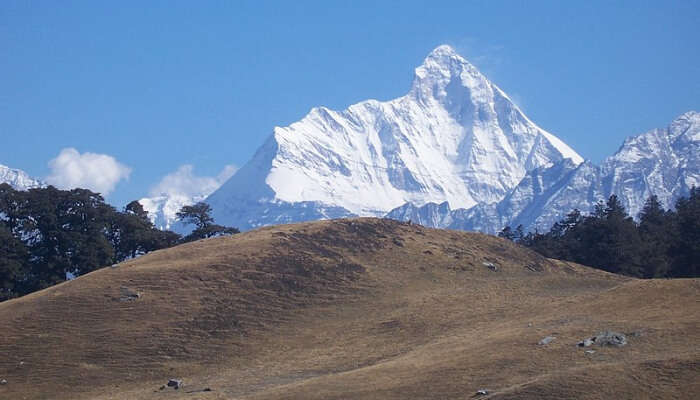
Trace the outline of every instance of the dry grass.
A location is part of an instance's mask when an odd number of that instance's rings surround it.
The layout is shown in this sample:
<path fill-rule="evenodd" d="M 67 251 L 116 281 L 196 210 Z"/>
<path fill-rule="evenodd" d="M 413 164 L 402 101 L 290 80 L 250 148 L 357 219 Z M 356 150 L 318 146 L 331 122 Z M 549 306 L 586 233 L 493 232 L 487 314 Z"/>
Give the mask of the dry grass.
<path fill-rule="evenodd" d="M 423 228 L 386 220 L 352 219 L 269 227 L 233 237 L 205 240 L 160 251 L 0 305 L 0 377 L 9 383 L 0 387 L 0 399 L 408 399 L 468 399 L 480 388 L 489 389 L 489 398 L 601 398 L 699 398 L 700 390 L 700 279 L 638 281 L 571 264 L 547 259 L 508 242 L 485 235 Z M 592 355 L 575 346 L 576 342 L 605 328 L 633 334 L 623 348 L 595 348 Z M 157 389 L 171 377 L 183 378 L 186 386 L 178 391 Z M 536 343 L 547 334 L 558 338 L 544 347 Z M 496 264 L 497 272 L 483 266 L 483 262 Z"/>

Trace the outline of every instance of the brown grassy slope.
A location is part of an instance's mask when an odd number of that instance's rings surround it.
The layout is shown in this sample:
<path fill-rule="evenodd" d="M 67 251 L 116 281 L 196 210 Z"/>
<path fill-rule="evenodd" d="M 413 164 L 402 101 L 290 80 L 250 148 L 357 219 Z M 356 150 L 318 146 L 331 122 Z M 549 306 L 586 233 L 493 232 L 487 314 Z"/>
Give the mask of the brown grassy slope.
<path fill-rule="evenodd" d="M 423 228 L 386 220 L 352 219 L 289 225 L 266 228 L 228 238 L 205 240 L 154 253 L 0 305 L 0 378 L 9 381 L 0 387 L 0 399 L 289 399 L 343 399 L 470 398 L 479 388 L 487 388 L 493 398 L 698 398 L 700 391 L 700 280 L 644 281 L 624 278 L 573 264 L 549 260 L 509 242 L 485 235 Z M 595 348 L 591 355 L 576 347 L 576 342 L 606 328 L 634 334 L 624 348 Z M 170 377 L 183 377 L 186 386 L 178 391 L 157 389 Z M 558 338 L 544 347 L 536 343 L 547 334 Z M 497 272 L 483 266 L 483 262 L 496 264 Z M 213 391 L 189 393 L 208 386 Z"/>

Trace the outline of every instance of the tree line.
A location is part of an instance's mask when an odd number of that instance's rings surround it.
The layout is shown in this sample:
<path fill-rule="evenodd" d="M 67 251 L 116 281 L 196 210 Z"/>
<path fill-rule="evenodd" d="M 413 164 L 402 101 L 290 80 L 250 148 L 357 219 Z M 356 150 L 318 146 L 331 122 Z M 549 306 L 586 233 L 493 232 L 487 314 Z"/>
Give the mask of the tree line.
<path fill-rule="evenodd" d="M 0 301 L 30 293 L 66 280 L 152 251 L 203 238 L 238 233 L 238 229 L 216 225 L 210 215 L 211 208 L 203 202 L 184 207 L 177 213 L 178 219 L 195 227 L 191 233 L 183 237 L 175 232 L 157 229 L 150 221 L 146 212 L 138 201 L 133 201 L 126 205 L 123 210 L 118 210 L 105 202 L 101 195 L 85 189 L 61 190 L 51 186 L 23 191 L 17 191 L 7 184 L 0 184 Z"/>
<path fill-rule="evenodd" d="M 513 229 L 507 225 L 498 235 L 533 249 L 547 257 L 576 262 L 610 272 L 645 278 L 700 277 L 700 189 L 693 187 L 688 196 L 677 199 L 674 210 L 665 210 L 656 196 L 649 197 L 638 217 L 638 222 L 629 216 L 617 196 L 613 195 L 605 202 L 599 201 L 588 216 L 575 209 L 553 225 L 549 232 L 543 233 L 536 232 L 524 233 L 521 225 Z"/>

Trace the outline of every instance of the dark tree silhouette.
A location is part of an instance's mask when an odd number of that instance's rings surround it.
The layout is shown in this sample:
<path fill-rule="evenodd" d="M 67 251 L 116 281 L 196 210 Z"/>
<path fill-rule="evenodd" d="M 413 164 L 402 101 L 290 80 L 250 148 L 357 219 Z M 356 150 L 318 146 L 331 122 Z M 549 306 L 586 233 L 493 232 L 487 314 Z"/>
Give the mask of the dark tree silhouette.
<path fill-rule="evenodd" d="M 110 264 L 154 250 L 171 246 L 179 242 L 180 236 L 174 233 L 155 229 L 147 218 L 147 214 L 138 202 L 130 202 L 122 213 L 107 204 L 100 195 L 85 189 L 59 190 L 52 186 L 24 191 L 17 191 L 5 183 L 0 188 L 0 299 L 21 295 L 64 281 L 68 274 L 78 276 Z"/>
<path fill-rule="evenodd" d="M 199 202 L 193 205 L 185 205 L 176 215 L 177 219 L 185 223 L 195 225 L 197 229 L 202 229 L 214 223 L 214 219 L 210 215 L 211 211 L 211 207 L 207 204 L 203 202 Z"/>
<path fill-rule="evenodd" d="M 215 224 L 213 219 L 210 214 L 212 210 L 210 206 L 204 202 L 200 202 L 190 206 L 185 206 L 176 214 L 178 219 L 186 223 L 195 225 L 195 229 L 182 240 L 186 242 L 207 238 L 234 234 L 239 233 L 239 229 L 232 227 L 227 227 Z"/>
<path fill-rule="evenodd" d="M 676 204 L 678 239 L 671 246 L 671 250 L 675 255 L 672 265 L 673 272 L 675 276 L 686 277 L 695 277 L 700 276 L 700 188 L 693 187 L 690 191 L 689 197 L 679 199 Z"/>
<path fill-rule="evenodd" d="M 670 256 L 671 243 L 675 240 L 676 233 L 674 227 L 676 219 L 665 211 L 658 200 L 657 196 L 653 195 L 647 199 L 642 210 L 639 215 L 639 223 L 638 227 L 640 238 L 644 244 L 642 250 L 642 261 L 644 273 L 644 277 L 650 278 L 668 276 L 670 267 Z"/>
<path fill-rule="evenodd" d="M 676 203 L 676 211 L 665 211 L 657 197 L 652 196 L 647 200 L 637 223 L 629 216 L 619 199 L 614 194 L 605 202 L 600 201 L 594 205 L 591 215 L 584 216 L 576 209 L 552 226 L 551 230 L 545 234 L 529 233 L 518 240 L 510 227 L 506 227 L 499 236 L 505 237 L 531 248 L 548 257 L 573 261 L 612 272 L 645 278 L 664 277 L 696 277 L 700 275 L 700 190 L 692 187 L 687 198 L 680 198 Z"/>
<path fill-rule="evenodd" d="M 515 234 L 510 226 L 506 226 L 498 233 L 498 237 L 500 237 L 508 240 L 515 241 Z"/>
<path fill-rule="evenodd" d="M 21 286 L 26 280 L 26 276 L 29 260 L 29 253 L 26 247 L 21 241 L 14 237 L 10 231 L 4 225 L 0 224 L 0 301 L 14 297 L 23 291 Z"/>

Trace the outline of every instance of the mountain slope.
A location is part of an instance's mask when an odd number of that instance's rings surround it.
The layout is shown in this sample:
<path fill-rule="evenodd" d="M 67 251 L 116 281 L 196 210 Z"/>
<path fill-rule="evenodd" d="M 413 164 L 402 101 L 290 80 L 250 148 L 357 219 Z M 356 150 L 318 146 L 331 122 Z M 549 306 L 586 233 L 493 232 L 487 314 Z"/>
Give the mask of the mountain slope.
<path fill-rule="evenodd" d="M 582 158 L 557 138 L 532 123 L 501 89 L 490 82 L 473 66 L 448 46 L 440 46 L 429 54 L 417 71 L 408 95 L 386 102 L 370 100 L 353 105 L 342 112 L 316 107 L 300 121 L 285 127 L 278 127 L 249 163 L 206 200 L 212 205 L 217 222 L 247 229 L 265 224 L 349 215 L 380 216 L 406 202 L 417 204 L 448 201 L 452 207 L 470 207 L 478 203 L 493 203 L 501 200 L 530 170 L 569 158 L 577 165 Z"/>
<path fill-rule="evenodd" d="M 691 187 L 700 185 L 700 113 L 692 111 L 679 116 L 665 129 L 658 129 L 627 139 L 614 155 L 606 159 L 602 166 L 604 192 L 618 195 L 632 215 L 636 216 L 641 210 L 646 199 L 652 194 L 657 195 L 662 204 L 667 208 L 673 205 L 678 197 L 687 195 Z"/>
<path fill-rule="evenodd" d="M 591 211 L 591 205 L 600 200 L 604 200 L 614 193 L 619 197 L 630 215 L 636 218 L 650 195 L 655 194 L 665 208 L 673 208 L 676 200 L 682 196 L 688 196 L 690 187 L 700 185 L 700 112 L 687 112 L 672 121 L 667 128 L 653 130 L 627 139 L 616 153 L 606 159 L 600 168 L 588 163 L 578 166 L 577 173 L 565 176 L 556 185 L 562 188 L 546 198 L 548 206 L 538 213 L 536 218 L 513 220 L 514 224 L 521 223 L 526 226 L 538 226 L 540 230 L 548 229 L 551 224 L 574 208 L 587 212 Z M 549 214 L 548 218 L 541 217 Z"/>
<path fill-rule="evenodd" d="M 21 170 L 8 167 L 0 164 L 0 183 L 7 183 L 16 190 L 26 190 L 45 186 L 45 184 L 37 179 L 31 178 L 28 174 Z"/>
<path fill-rule="evenodd" d="M 699 395 L 700 349 L 700 303 L 687 300 L 697 298 L 700 285 L 698 279 L 636 280 L 546 258 L 510 242 L 481 234 L 429 229 L 388 220 L 350 219 L 269 227 L 230 237 L 205 240 L 155 252 L 18 299 L 1 303 L 0 378 L 8 381 L 0 387 L 0 398 L 51 399 L 421 399 L 469 398 L 484 387 L 493 398 L 545 399 L 566 398 L 695 398 Z M 593 346 L 594 354 L 576 346 L 577 341 L 606 329 L 627 333 L 629 344 L 621 348 Z M 170 378 L 184 379 L 181 390 L 159 389 Z M 547 346 L 536 344 L 548 334 L 557 338 Z"/>
<path fill-rule="evenodd" d="M 412 220 L 429 226 L 496 233 L 506 225 L 514 227 L 522 224 L 526 231 L 547 231 L 553 224 L 575 208 L 587 213 L 597 201 L 607 199 L 612 193 L 619 197 L 630 215 L 637 217 L 648 197 L 655 193 L 665 208 L 672 208 L 679 197 L 687 196 L 691 187 L 700 185 L 700 113 L 688 112 L 676 118 L 666 129 L 657 129 L 627 139 L 616 153 L 605 160 L 601 167 L 587 161 L 578 165 L 567 159 L 529 171 L 518 184 L 497 203 L 479 204 L 468 209 L 451 209 L 443 206 L 437 214 L 433 203 L 420 207 L 407 204 L 390 211 L 386 216 L 398 220 Z"/>

